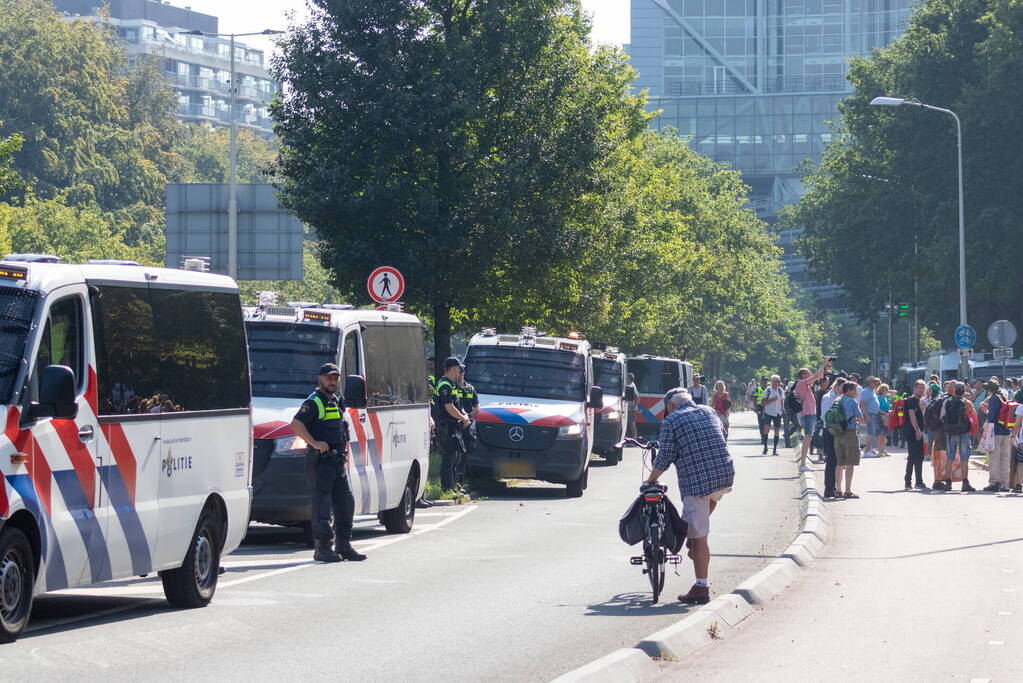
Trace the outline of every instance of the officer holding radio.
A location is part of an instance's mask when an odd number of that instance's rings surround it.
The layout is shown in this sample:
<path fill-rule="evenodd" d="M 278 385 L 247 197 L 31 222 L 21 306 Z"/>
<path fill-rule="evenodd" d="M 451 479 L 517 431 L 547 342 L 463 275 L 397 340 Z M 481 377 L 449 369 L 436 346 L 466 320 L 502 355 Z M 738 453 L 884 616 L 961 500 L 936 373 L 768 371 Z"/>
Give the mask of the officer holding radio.
<path fill-rule="evenodd" d="M 315 545 L 314 560 L 323 562 L 358 561 L 365 560 L 366 556 L 357 552 L 351 545 L 352 531 L 355 504 L 347 476 L 346 464 L 347 458 L 348 427 L 343 418 L 344 402 L 337 394 L 341 374 L 336 364 L 328 363 L 320 367 L 317 388 L 303 403 L 291 424 L 294 433 L 307 443 L 306 472 L 311 494 L 311 519 Z M 330 526 L 333 513 L 333 534 Z M 336 546 L 331 547 L 332 538 Z"/>

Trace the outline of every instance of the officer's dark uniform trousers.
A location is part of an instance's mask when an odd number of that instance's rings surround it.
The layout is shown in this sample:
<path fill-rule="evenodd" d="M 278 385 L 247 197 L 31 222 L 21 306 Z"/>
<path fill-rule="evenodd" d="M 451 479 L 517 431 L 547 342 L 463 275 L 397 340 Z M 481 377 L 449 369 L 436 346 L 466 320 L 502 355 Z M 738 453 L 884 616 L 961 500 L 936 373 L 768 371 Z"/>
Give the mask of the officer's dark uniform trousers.
<path fill-rule="evenodd" d="M 355 504 L 347 476 L 345 460 L 342 456 L 321 454 L 314 448 L 309 447 L 307 454 L 306 472 L 311 494 L 311 519 L 314 538 L 321 541 L 329 541 L 335 535 L 337 546 L 344 547 L 350 543 L 352 536 L 352 523 Z M 317 440 L 326 442 L 332 451 L 344 454 L 347 440 L 344 436 L 346 429 L 335 397 L 325 399 L 318 391 L 309 397 L 317 406 L 319 412 L 316 420 L 309 429 L 311 435 Z M 331 528 L 331 517 L 333 513 L 333 534 Z"/>

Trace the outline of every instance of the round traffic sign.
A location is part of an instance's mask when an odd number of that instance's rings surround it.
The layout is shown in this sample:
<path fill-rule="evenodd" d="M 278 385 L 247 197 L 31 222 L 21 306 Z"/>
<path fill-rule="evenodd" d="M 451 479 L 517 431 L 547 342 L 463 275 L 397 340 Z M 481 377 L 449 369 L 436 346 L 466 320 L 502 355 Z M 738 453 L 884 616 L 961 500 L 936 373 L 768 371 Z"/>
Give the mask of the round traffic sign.
<path fill-rule="evenodd" d="M 975 345 L 977 338 L 977 332 L 971 325 L 961 325 L 956 330 L 954 336 L 955 343 L 958 348 L 965 349 L 970 348 Z"/>
<path fill-rule="evenodd" d="M 1017 332 L 1015 327 L 1009 320 L 999 320 L 992 323 L 987 330 L 988 342 L 995 348 L 1003 348 L 1010 347 L 1015 343 L 1017 336 Z"/>
<path fill-rule="evenodd" d="M 372 299 L 378 303 L 385 304 L 399 301 L 404 291 L 405 285 L 404 278 L 396 268 L 389 266 L 382 266 L 374 270 L 370 275 L 367 281 L 367 289 Z"/>

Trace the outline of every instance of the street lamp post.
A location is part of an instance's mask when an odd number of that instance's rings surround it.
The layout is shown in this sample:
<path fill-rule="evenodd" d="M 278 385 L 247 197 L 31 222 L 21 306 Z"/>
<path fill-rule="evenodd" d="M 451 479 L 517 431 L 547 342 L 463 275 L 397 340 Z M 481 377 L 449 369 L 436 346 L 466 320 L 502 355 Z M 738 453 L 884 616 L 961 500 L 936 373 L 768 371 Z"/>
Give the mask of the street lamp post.
<path fill-rule="evenodd" d="M 230 37 L 230 116 L 229 169 L 228 226 L 228 258 L 227 271 L 230 278 L 237 279 L 238 240 L 237 219 L 237 157 L 236 64 L 235 41 L 237 37 L 263 35 L 267 36 L 280 35 L 283 31 L 268 29 L 259 32 L 239 33 L 209 33 L 194 29 L 183 33 L 190 35 L 197 35 L 209 37 Z"/>
<path fill-rule="evenodd" d="M 893 97 L 880 96 L 875 98 L 869 103 L 873 106 L 883 106 L 894 107 L 906 105 L 936 111 L 950 115 L 955 120 L 957 137 L 958 175 L 959 249 L 960 326 L 967 326 L 965 247 L 963 176 L 961 122 L 956 113 L 949 109 L 937 107 L 916 101 Z M 969 367 L 967 358 L 968 350 L 960 349 L 959 377 L 964 381 L 969 378 Z"/>

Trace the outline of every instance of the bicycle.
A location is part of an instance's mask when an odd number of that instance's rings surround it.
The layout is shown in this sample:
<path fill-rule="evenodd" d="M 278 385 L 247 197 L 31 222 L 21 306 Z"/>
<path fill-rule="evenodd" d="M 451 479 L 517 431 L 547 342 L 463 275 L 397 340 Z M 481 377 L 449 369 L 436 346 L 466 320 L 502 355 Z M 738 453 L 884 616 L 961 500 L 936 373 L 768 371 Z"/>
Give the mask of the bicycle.
<path fill-rule="evenodd" d="M 656 604 L 664 587 L 666 574 L 665 569 L 668 564 L 677 565 L 681 563 L 681 557 L 669 550 L 665 543 L 665 519 L 666 511 L 665 500 L 668 486 L 659 484 L 642 484 L 641 491 L 644 500 L 643 519 L 645 532 L 643 543 L 643 555 L 630 557 L 630 565 L 644 565 L 643 573 L 647 575 L 653 592 L 652 602 Z M 644 442 L 630 437 L 615 446 L 618 448 L 627 445 L 637 446 L 645 451 L 644 462 L 647 453 L 652 461 L 656 458 L 658 446 L 656 441 Z"/>

